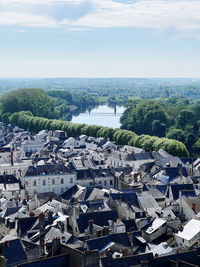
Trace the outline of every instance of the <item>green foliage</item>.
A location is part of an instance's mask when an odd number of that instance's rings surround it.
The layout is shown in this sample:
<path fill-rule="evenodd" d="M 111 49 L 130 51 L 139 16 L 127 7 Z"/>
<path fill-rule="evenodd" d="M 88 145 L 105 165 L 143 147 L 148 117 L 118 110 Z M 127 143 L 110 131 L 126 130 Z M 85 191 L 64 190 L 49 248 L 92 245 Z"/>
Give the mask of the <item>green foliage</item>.
<path fill-rule="evenodd" d="M 52 91 L 48 91 L 48 95 L 55 98 L 59 98 L 64 100 L 68 102 L 70 105 L 72 102 L 72 94 L 70 92 L 61 90 L 50 90 Z"/>
<path fill-rule="evenodd" d="M 144 101 L 140 101 L 135 105 L 137 106 L 132 106 L 130 101 L 129 107 L 125 111 L 122 116 L 120 120 L 122 124 L 121 128 L 124 129 L 130 130 L 136 133 L 137 134 L 154 134 L 155 131 L 158 131 L 158 127 L 162 132 L 161 131 L 160 135 L 163 136 L 165 132 L 165 128 L 164 124 L 168 123 L 167 122 L 167 117 L 165 113 L 162 109 L 162 108 L 161 104 L 157 101 L 150 100 L 146 100 Z M 154 121 L 159 121 L 160 124 L 155 127 L 155 123 L 152 125 Z"/>
<path fill-rule="evenodd" d="M 115 131 L 115 129 L 107 127 L 102 127 L 98 130 L 97 135 L 97 137 L 101 137 L 108 138 L 111 140 L 113 139 L 113 135 Z"/>
<path fill-rule="evenodd" d="M 166 133 L 166 126 L 163 122 L 162 124 L 159 120 L 154 120 L 152 123 L 152 131 L 151 131 L 153 135 L 160 137 L 164 137 Z"/>
<path fill-rule="evenodd" d="M 200 138 L 198 138 L 198 139 L 194 144 L 192 148 L 193 148 L 194 153 L 198 156 L 200 155 Z"/>
<path fill-rule="evenodd" d="M 167 99 L 162 99 L 158 101 L 146 100 L 139 100 L 129 101 L 126 109 L 121 118 L 122 128 L 127 130 L 131 130 L 139 134 L 147 134 L 152 136 L 165 137 L 179 141 L 184 142 L 187 148 L 190 151 L 191 155 L 193 151 L 192 147 L 200 135 L 200 122 L 199 118 L 200 114 L 200 101 L 195 102 L 187 99 L 175 98 L 171 98 Z"/>
<path fill-rule="evenodd" d="M 44 90 L 40 89 L 21 89 L 19 90 L 13 91 L 8 93 L 1 98 L 1 100 L 2 114 L 9 113 L 7 112 L 12 113 L 22 111 L 31 111 L 34 116 L 41 116 L 49 118 L 52 116 L 53 112 L 53 102 L 51 97 L 47 95 L 47 94 Z"/>
<path fill-rule="evenodd" d="M 113 140 L 117 142 L 116 143 L 120 145 L 124 145 L 128 144 L 129 141 L 133 138 L 137 136 L 134 132 L 126 130 L 116 129 L 113 135 Z"/>
<path fill-rule="evenodd" d="M 103 126 L 91 125 L 87 125 L 85 126 L 81 129 L 81 133 L 89 136 L 97 137 L 98 130 L 99 131 L 102 127 Z"/>
<path fill-rule="evenodd" d="M 167 138 L 168 138 L 177 140 L 181 142 L 184 142 L 185 140 L 185 138 L 183 130 L 179 129 L 170 129 L 172 130 L 168 131 L 167 136 L 166 134 Z"/>
<path fill-rule="evenodd" d="M 165 138 L 159 138 L 154 136 L 144 135 L 140 135 L 142 136 L 138 136 L 131 139 L 128 144 L 134 146 L 142 148 L 146 150 L 147 151 L 152 151 L 161 149 L 161 148 L 165 150 L 169 153 L 175 156 L 187 157 L 189 154 L 184 144 L 176 140 Z"/>
<path fill-rule="evenodd" d="M 182 128 L 183 128 L 188 124 L 193 124 L 194 120 L 195 117 L 193 112 L 189 110 L 182 110 L 177 118 L 177 125 L 181 127 Z"/>

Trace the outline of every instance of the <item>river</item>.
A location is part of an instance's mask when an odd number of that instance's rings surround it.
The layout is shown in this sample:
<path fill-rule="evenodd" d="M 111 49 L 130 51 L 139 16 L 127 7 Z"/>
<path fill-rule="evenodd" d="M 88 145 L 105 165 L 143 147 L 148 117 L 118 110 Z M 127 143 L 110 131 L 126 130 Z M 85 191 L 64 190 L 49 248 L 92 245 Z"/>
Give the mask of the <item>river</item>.
<path fill-rule="evenodd" d="M 87 110 L 86 112 L 82 113 L 81 113 L 77 116 L 73 115 L 71 122 L 78 123 L 85 123 L 91 125 L 97 125 L 110 127 L 115 128 L 120 128 L 121 124 L 120 123 L 120 118 L 125 109 L 125 107 L 121 106 L 116 106 L 116 108 L 108 106 L 109 105 L 99 105 L 99 106 L 89 111 Z"/>

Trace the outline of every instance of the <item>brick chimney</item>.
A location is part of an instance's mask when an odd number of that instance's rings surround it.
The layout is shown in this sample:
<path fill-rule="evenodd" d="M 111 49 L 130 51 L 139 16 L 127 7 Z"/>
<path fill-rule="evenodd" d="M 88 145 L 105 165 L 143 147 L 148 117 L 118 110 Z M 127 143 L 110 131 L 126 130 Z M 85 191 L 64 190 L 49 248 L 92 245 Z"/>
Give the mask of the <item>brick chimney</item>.
<path fill-rule="evenodd" d="M 41 213 L 39 216 L 39 222 L 40 228 L 43 228 L 45 225 L 45 217 L 44 213 Z"/>
<path fill-rule="evenodd" d="M 196 214 L 197 212 L 196 204 L 194 202 L 192 205 L 192 209 Z"/>
<path fill-rule="evenodd" d="M 124 249 L 123 251 L 123 255 L 124 257 L 128 256 L 128 249 Z"/>

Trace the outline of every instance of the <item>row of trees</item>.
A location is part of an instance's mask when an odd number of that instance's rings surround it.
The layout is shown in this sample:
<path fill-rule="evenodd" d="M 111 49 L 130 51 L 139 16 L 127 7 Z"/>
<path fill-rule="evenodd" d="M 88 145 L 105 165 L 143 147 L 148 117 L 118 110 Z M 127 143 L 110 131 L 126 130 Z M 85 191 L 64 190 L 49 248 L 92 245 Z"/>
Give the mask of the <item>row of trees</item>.
<path fill-rule="evenodd" d="M 184 144 L 176 140 L 165 138 L 160 138 L 147 135 L 143 135 L 139 136 L 131 131 L 100 126 L 95 125 L 79 124 L 58 120 L 34 116 L 30 111 L 22 111 L 20 112 L 16 112 L 11 115 L 7 118 L 7 122 L 8 122 L 14 125 L 18 125 L 19 127 L 37 132 L 43 129 L 50 130 L 56 130 L 58 129 L 67 132 L 68 136 L 78 137 L 79 135 L 84 134 L 89 136 L 100 137 L 108 138 L 113 141 L 120 145 L 129 145 L 138 147 L 143 148 L 147 151 L 159 150 L 161 148 L 165 149 L 166 151 L 175 156 L 188 157 L 188 152 Z"/>

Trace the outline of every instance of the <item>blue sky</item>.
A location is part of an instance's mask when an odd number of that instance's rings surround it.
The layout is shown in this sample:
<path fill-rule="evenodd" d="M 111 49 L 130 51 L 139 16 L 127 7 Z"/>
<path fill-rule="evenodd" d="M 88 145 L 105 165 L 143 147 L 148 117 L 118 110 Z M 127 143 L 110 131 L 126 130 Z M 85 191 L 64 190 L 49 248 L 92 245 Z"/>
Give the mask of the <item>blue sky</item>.
<path fill-rule="evenodd" d="M 196 77 L 200 78 L 200 0 L 194 0 L 104 0 L 0 0 L 0 77 Z"/>

